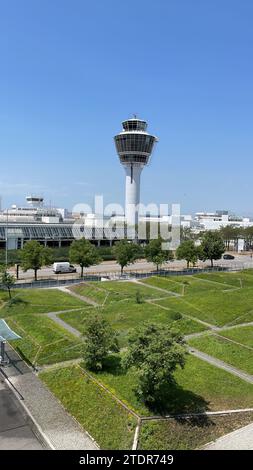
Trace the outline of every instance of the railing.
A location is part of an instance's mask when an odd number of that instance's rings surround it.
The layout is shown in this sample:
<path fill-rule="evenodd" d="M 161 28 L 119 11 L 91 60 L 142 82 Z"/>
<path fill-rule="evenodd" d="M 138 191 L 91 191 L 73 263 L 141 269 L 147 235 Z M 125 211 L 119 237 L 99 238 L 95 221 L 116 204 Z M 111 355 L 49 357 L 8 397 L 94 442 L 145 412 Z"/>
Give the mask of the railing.
<path fill-rule="evenodd" d="M 87 281 L 87 282 L 109 280 L 119 280 L 138 279 L 147 278 L 153 276 L 172 276 L 191 275 L 200 273 L 221 272 L 232 272 L 241 271 L 245 269 L 253 268 L 253 263 L 234 263 L 230 265 L 222 265 L 211 267 L 197 268 L 189 268 L 178 270 L 165 269 L 149 271 L 144 270 L 126 271 L 121 275 L 120 271 L 113 272 L 88 273 L 82 277 L 77 278 L 63 279 L 58 277 L 57 279 L 42 279 L 37 281 L 23 282 L 19 282 L 14 285 L 13 288 L 41 288 L 58 287 L 73 284 L 78 284 Z"/>
<path fill-rule="evenodd" d="M 86 281 L 100 281 L 102 276 L 98 275 L 87 275 L 82 278 L 74 279 L 49 279 L 27 282 L 18 283 L 13 285 L 12 288 L 18 289 L 21 288 L 43 288 L 58 287 L 66 285 L 75 284 L 77 284 Z M 1 287 L 3 288 L 4 287 L 0 285 L 0 289 Z"/>

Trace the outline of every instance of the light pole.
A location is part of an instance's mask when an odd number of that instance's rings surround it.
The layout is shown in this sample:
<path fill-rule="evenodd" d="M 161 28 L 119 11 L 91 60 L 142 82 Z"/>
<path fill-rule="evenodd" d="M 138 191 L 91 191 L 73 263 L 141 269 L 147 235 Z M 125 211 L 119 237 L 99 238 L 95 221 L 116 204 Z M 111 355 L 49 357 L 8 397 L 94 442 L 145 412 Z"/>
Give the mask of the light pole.
<path fill-rule="evenodd" d="M 8 210 L 7 208 L 6 219 L 6 238 L 5 236 L 6 241 L 5 254 L 5 259 L 6 269 L 7 271 L 8 263 Z"/>

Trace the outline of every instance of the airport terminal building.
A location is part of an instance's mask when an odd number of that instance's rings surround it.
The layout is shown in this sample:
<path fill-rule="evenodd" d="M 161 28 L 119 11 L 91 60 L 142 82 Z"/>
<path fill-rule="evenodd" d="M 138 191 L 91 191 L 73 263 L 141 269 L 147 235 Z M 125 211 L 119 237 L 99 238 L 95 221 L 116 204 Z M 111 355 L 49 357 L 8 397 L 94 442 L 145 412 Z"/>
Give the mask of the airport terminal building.
<path fill-rule="evenodd" d="M 9 249 L 22 249 L 26 241 L 35 240 L 46 246 L 54 247 L 69 246 L 73 240 L 83 237 L 93 242 L 98 246 L 103 245 L 111 246 L 115 240 L 121 239 L 127 237 L 127 232 L 124 226 L 115 228 L 113 218 L 108 217 L 101 220 L 93 214 L 88 214 L 84 215 L 67 213 L 69 212 L 65 209 L 52 208 L 44 206 L 43 197 L 31 196 L 26 197 L 27 205 L 21 207 L 14 205 L 9 209 L 0 212 L 0 249 L 6 248 L 6 242 Z"/>

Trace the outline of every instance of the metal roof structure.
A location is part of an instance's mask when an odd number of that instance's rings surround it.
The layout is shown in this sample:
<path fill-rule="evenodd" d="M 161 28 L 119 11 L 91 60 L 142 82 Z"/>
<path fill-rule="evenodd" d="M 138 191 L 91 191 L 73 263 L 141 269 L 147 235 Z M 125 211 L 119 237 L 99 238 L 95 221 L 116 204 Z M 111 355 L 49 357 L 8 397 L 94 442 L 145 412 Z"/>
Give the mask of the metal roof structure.
<path fill-rule="evenodd" d="M 112 240 L 125 238 L 128 234 L 129 238 L 134 238 L 135 234 L 130 231 L 123 227 L 89 227 L 79 223 L 69 224 L 60 223 L 58 224 L 42 224 L 30 223 L 24 224 L 12 223 L 8 225 L 8 230 L 7 228 L 5 223 L 0 223 L 0 240 L 6 240 L 6 232 L 8 231 L 8 237 L 13 237 L 22 238 L 28 240 L 36 239 L 59 240 L 63 239 L 71 240 L 83 237 L 89 240 L 101 240 L 105 239 Z"/>
<path fill-rule="evenodd" d="M 0 342 L 4 342 L 5 341 L 21 339 L 21 337 L 12 330 L 8 325 L 4 319 L 0 319 Z"/>

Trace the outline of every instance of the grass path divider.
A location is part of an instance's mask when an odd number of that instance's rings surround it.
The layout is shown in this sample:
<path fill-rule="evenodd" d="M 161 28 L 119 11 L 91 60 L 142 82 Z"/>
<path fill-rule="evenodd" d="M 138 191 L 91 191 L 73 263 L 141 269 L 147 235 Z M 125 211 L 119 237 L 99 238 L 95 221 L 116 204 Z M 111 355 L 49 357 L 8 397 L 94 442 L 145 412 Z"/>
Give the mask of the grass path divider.
<path fill-rule="evenodd" d="M 120 399 L 108 388 L 102 383 L 98 380 L 91 374 L 89 373 L 78 364 L 77 364 L 76 368 L 77 367 L 81 370 L 83 374 L 87 376 L 90 380 L 101 388 L 113 397 L 115 401 L 119 404 L 127 411 L 131 414 L 138 420 L 141 418 L 137 413 L 130 408 Z"/>
<path fill-rule="evenodd" d="M 219 335 L 221 334 L 214 333 L 213 336 L 216 336 L 226 341 L 230 342 L 248 350 L 253 351 L 253 347 L 246 345 L 232 339 L 225 336 Z"/>
<path fill-rule="evenodd" d="M 205 326 L 211 330 L 215 331 L 220 329 L 220 328 L 213 325 L 197 318 L 179 311 L 178 309 L 178 311 L 184 318 L 189 319 Z M 157 306 L 165 310 L 169 311 L 172 309 L 158 303 L 157 305 L 156 301 L 160 299 L 157 299 L 148 299 L 146 302 Z M 164 298 L 163 298 L 160 300 L 164 300 Z"/>
<path fill-rule="evenodd" d="M 139 437 L 141 426 L 141 418 L 140 418 L 137 423 L 136 429 L 135 430 L 134 439 L 133 441 L 132 450 L 137 450 L 138 448 Z"/>
<path fill-rule="evenodd" d="M 243 413 L 252 412 L 253 408 L 246 408 L 242 409 L 223 410 L 219 411 L 210 411 L 191 413 L 175 414 L 171 414 L 163 416 L 157 415 L 145 417 L 140 418 L 141 422 L 153 420 L 167 420 L 179 418 L 186 418 L 184 419 L 191 418 L 209 416 L 219 416 L 236 414 Z"/>
<path fill-rule="evenodd" d="M 182 297 L 182 295 L 175 292 L 164 289 L 160 287 L 154 286 L 150 284 L 144 283 L 138 280 L 131 279 L 130 283 L 131 282 L 132 282 L 138 285 L 138 284 L 149 288 L 154 289 L 158 291 L 160 291 L 168 294 L 168 297 L 172 296 L 175 297 Z"/>

